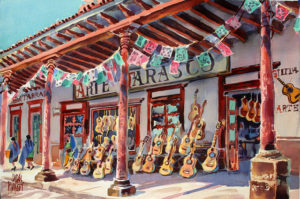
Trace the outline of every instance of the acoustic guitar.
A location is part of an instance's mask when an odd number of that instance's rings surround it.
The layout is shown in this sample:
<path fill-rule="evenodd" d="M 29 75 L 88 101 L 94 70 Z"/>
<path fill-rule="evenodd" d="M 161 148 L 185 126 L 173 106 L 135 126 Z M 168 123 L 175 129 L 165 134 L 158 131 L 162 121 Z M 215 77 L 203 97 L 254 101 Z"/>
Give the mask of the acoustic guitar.
<path fill-rule="evenodd" d="M 248 104 L 249 109 L 247 113 L 246 118 L 248 121 L 252 121 L 255 116 L 255 113 L 256 115 L 254 104 L 255 106 L 255 102 L 251 99 Z"/>
<path fill-rule="evenodd" d="M 105 154 L 106 148 L 104 146 L 98 145 L 94 150 L 95 153 L 93 157 L 95 159 L 93 160 L 100 161 L 103 159 L 103 158 Z"/>
<path fill-rule="evenodd" d="M 100 133 L 104 132 L 103 131 L 103 118 L 102 120 L 101 116 L 98 116 L 96 119 L 96 123 L 95 132 Z"/>
<path fill-rule="evenodd" d="M 242 105 L 239 112 L 240 117 L 246 117 L 249 110 L 248 103 L 248 101 L 246 97 L 245 96 L 241 99 Z"/>
<path fill-rule="evenodd" d="M 161 133 L 160 135 L 156 136 L 154 140 L 153 153 L 155 155 L 161 155 L 163 150 L 164 142 L 162 135 Z"/>
<path fill-rule="evenodd" d="M 144 149 L 145 143 L 147 143 L 150 137 L 149 136 L 145 136 L 144 140 L 142 141 L 141 146 L 133 164 L 132 165 L 132 170 L 135 172 L 141 171 L 142 167 L 143 154 L 142 156 L 142 154 Z"/>
<path fill-rule="evenodd" d="M 135 126 L 135 121 L 136 121 L 135 117 L 135 113 L 134 115 L 131 107 L 130 110 L 130 116 L 128 120 L 128 128 L 131 130 L 133 130 Z"/>
<path fill-rule="evenodd" d="M 155 166 L 154 162 L 155 160 L 155 156 L 153 154 L 153 145 L 151 141 L 151 146 L 147 156 L 146 155 L 145 162 L 142 167 L 142 171 L 148 173 L 153 173 L 155 170 Z M 154 138 L 153 141 L 156 137 L 156 134 Z"/>
<path fill-rule="evenodd" d="M 194 153 L 196 148 L 196 144 L 197 143 L 193 142 L 193 146 L 191 151 L 189 155 L 184 158 L 183 165 L 180 170 L 179 172 L 180 176 L 184 177 L 185 178 L 190 178 L 194 176 L 197 172 L 196 166 L 197 160 L 194 156 Z"/>
<path fill-rule="evenodd" d="M 110 127 L 109 125 L 108 129 L 113 131 L 116 121 L 115 119 L 117 118 L 111 115 L 111 110 L 109 110 L 109 115 L 108 115 Z"/>
<path fill-rule="evenodd" d="M 189 153 L 191 150 L 191 145 L 194 140 L 194 139 L 191 135 L 191 133 L 192 129 L 195 124 L 194 123 L 196 122 L 197 118 L 193 118 L 195 119 L 193 120 L 189 130 L 187 134 L 182 138 L 181 143 L 179 147 L 179 153 L 185 155 L 189 154 Z"/>
<path fill-rule="evenodd" d="M 69 158 L 67 163 L 64 167 L 65 172 L 66 171 L 70 171 L 70 170 L 72 166 L 74 161 L 74 157 L 73 157 L 75 150 L 72 152 L 72 154 Z"/>
<path fill-rule="evenodd" d="M 163 164 L 161 166 L 159 170 L 159 173 L 162 175 L 171 175 L 173 172 L 173 165 L 175 162 L 174 158 L 173 160 L 173 155 L 176 149 L 177 138 L 175 138 L 173 142 L 173 144 L 170 150 L 170 151 L 167 156 L 166 155 L 163 161 Z"/>
<path fill-rule="evenodd" d="M 207 104 L 207 100 L 204 100 L 204 101 L 200 110 L 200 111 L 199 115 L 194 118 L 198 118 L 197 119 L 194 124 L 193 129 L 191 135 L 192 133 L 192 137 L 196 138 L 196 140 L 203 140 L 205 137 L 205 130 L 206 124 L 204 120 L 202 118 L 204 111 L 205 105 Z"/>
<path fill-rule="evenodd" d="M 112 168 L 113 162 L 112 151 L 114 150 L 116 145 L 114 136 L 112 136 L 112 141 L 113 143 L 110 149 L 107 157 L 105 161 L 105 175 L 110 174 L 113 172 L 113 166 Z"/>
<path fill-rule="evenodd" d="M 110 120 L 108 114 L 107 116 L 107 111 L 104 112 L 103 121 L 103 131 L 107 131 L 105 132 L 109 131 L 110 124 Z"/>
<path fill-rule="evenodd" d="M 221 121 L 223 122 L 218 122 L 216 126 L 216 130 L 215 134 L 213 138 L 212 144 L 210 149 L 208 149 L 207 154 L 207 156 L 205 160 L 202 164 L 202 167 L 205 172 L 216 172 L 218 169 L 218 164 L 217 160 L 219 153 L 218 154 L 218 149 L 215 147 L 216 143 L 217 136 L 224 130 L 225 126 L 225 120 Z"/>
<path fill-rule="evenodd" d="M 294 86 L 292 83 L 287 83 L 287 84 L 280 79 L 281 78 L 276 77 L 277 80 L 283 85 L 282 92 L 282 93 L 288 97 L 288 101 L 293 104 L 299 102 L 300 100 L 300 89 L 295 87 Z"/>
<path fill-rule="evenodd" d="M 77 174 L 79 171 L 80 164 L 81 160 L 80 159 L 81 155 L 83 152 L 83 148 L 81 148 L 79 152 L 79 154 L 77 158 L 75 160 L 72 166 L 71 170 L 72 174 Z"/>
<path fill-rule="evenodd" d="M 258 100 L 257 99 L 254 105 L 255 111 L 255 115 L 252 120 L 253 122 L 258 123 L 260 122 L 260 104 Z"/>
<path fill-rule="evenodd" d="M 173 131 L 172 134 L 168 137 L 167 142 L 167 144 L 165 148 L 165 152 L 168 153 L 169 153 L 171 148 L 173 144 L 174 138 L 173 139 L 175 132 L 176 128 L 180 128 L 181 125 L 179 121 L 178 122 L 174 128 L 173 127 Z"/>
<path fill-rule="evenodd" d="M 192 105 L 191 106 L 191 110 L 188 116 L 188 119 L 192 122 L 194 120 L 195 116 L 197 116 L 199 113 L 200 109 L 200 105 L 196 103 L 197 99 L 198 90 L 197 88 L 194 94 L 194 101 Z"/>
<path fill-rule="evenodd" d="M 83 158 L 83 165 L 80 169 L 80 174 L 83 175 L 89 175 L 89 174 L 91 170 L 91 161 L 92 157 L 93 145 L 87 149 L 86 153 Z"/>
<path fill-rule="evenodd" d="M 105 176 L 105 163 L 106 162 L 101 161 L 97 162 L 97 165 L 93 172 L 93 178 L 98 179 L 103 179 Z"/>

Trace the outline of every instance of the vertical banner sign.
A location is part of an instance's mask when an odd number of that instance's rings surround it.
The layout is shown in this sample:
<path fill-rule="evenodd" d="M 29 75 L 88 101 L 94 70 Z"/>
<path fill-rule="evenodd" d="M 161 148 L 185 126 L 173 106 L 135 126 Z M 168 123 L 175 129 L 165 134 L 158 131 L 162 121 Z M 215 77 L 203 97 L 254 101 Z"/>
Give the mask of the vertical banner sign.
<path fill-rule="evenodd" d="M 276 6 L 276 14 L 275 16 L 278 20 L 283 21 L 284 21 L 290 12 L 289 9 L 281 4 L 277 3 Z"/>
<path fill-rule="evenodd" d="M 150 64 L 151 66 L 160 67 L 162 62 L 162 56 L 155 54 L 154 56 L 153 54 Z"/>
<path fill-rule="evenodd" d="M 181 63 L 177 62 L 176 62 L 172 60 L 171 64 L 169 68 L 169 73 L 172 74 L 178 74 L 178 72 L 179 64 Z"/>
<path fill-rule="evenodd" d="M 156 48 L 157 48 L 158 44 L 149 40 L 148 40 L 143 50 L 148 53 L 151 54 L 153 53 Z"/>
<path fill-rule="evenodd" d="M 219 38 L 222 38 L 223 36 L 228 34 L 229 32 L 225 27 L 223 24 L 221 25 L 216 29 L 216 33 Z"/>
<path fill-rule="evenodd" d="M 210 66 L 212 64 L 211 59 L 208 53 L 209 52 L 204 52 L 202 53 L 198 56 L 196 58 L 200 67 L 202 68 L 203 67 Z"/>
<path fill-rule="evenodd" d="M 162 48 L 160 52 L 160 55 L 163 57 L 167 58 L 171 58 L 173 52 L 173 48 L 168 46 L 162 46 Z"/>
<path fill-rule="evenodd" d="M 217 46 L 216 47 L 221 51 L 222 55 L 226 57 L 227 56 L 229 56 L 233 54 L 230 48 L 225 45 L 225 44 L 221 42 L 222 43 L 217 44 Z"/>
<path fill-rule="evenodd" d="M 259 0 L 245 0 L 243 7 L 248 13 L 252 14 L 255 10 L 261 6 L 261 4 Z"/>
<path fill-rule="evenodd" d="M 181 63 L 182 62 L 187 62 L 188 60 L 188 56 L 187 47 L 177 47 L 175 50 L 175 54 L 174 61 L 177 62 Z"/>
<path fill-rule="evenodd" d="M 207 35 L 205 38 L 205 40 L 209 41 L 210 43 L 214 44 L 218 43 L 219 39 L 220 38 L 218 38 L 213 35 Z"/>
<path fill-rule="evenodd" d="M 141 48 L 143 48 L 145 43 L 147 39 L 140 35 L 139 35 L 135 43 L 135 45 Z"/>
<path fill-rule="evenodd" d="M 234 29 L 238 29 L 241 25 L 241 24 L 236 16 L 233 16 L 229 18 L 225 23 L 227 24 Z"/>

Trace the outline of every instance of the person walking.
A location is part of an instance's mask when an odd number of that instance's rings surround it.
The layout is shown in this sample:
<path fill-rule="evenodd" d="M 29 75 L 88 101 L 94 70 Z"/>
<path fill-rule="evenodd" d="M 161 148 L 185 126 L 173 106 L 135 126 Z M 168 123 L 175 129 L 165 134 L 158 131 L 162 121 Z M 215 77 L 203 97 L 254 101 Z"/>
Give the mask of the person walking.
<path fill-rule="evenodd" d="M 18 143 L 15 141 L 15 137 L 12 137 L 11 139 L 11 143 L 10 143 L 8 148 L 10 151 L 9 160 L 9 164 L 10 162 L 13 166 L 13 168 L 11 170 L 15 171 L 16 169 L 15 162 L 19 161 L 18 160 L 18 156 L 20 151 Z"/>
<path fill-rule="evenodd" d="M 32 140 L 30 135 L 27 135 L 26 138 L 28 139 L 26 139 L 24 147 L 22 149 L 21 155 L 19 161 L 19 162 L 22 166 L 22 170 L 24 169 L 25 163 L 25 158 L 28 166 L 26 167 L 31 170 L 34 168 L 33 162 L 34 150 L 34 144 Z"/>

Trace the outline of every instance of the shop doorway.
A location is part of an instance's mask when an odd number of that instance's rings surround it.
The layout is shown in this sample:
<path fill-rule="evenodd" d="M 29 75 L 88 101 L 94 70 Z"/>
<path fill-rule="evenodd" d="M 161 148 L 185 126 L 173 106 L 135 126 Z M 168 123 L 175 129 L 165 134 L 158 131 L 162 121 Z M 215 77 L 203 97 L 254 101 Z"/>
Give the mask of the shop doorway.
<path fill-rule="evenodd" d="M 13 105 L 9 105 L 10 113 L 10 137 L 15 137 L 15 139 L 18 143 L 20 147 L 22 146 L 21 143 L 21 134 L 22 136 L 21 129 L 22 114 L 22 110 L 21 108 L 23 104 L 15 104 Z"/>
<path fill-rule="evenodd" d="M 41 127 L 40 129 L 41 125 L 41 117 L 40 113 L 33 113 L 32 116 L 31 120 L 32 122 L 32 128 L 31 130 L 32 134 L 32 138 L 34 145 L 34 151 L 37 155 L 40 151 L 40 133 Z"/>

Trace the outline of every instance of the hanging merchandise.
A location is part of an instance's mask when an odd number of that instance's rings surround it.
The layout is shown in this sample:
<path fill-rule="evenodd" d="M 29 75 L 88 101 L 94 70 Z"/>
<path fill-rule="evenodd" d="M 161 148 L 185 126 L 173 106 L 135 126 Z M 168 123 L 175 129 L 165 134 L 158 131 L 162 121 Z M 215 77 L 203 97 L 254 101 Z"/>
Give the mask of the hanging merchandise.
<path fill-rule="evenodd" d="M 180 63 L 178 62 L 176 62 L 172 60 L 171 64 L 169 68 L 169 73 L 172 74 L 178 74 L 178 70 Z"/>
<path fill-rule="evenodd" d="M 243 7 L 247 12 L 251 14 L 252 13 L 258 8 L 262 5 L 261 4 L 259 0 L 245 0 Z"/>
<path fill-rule="evenodd" d="M 156 48 L 157 48 L 158 44 L 152 41 L 148 40 L 143 50 L 148 53 L 151 54 L 153 53 Z"/>
<path fill-rule="evenodd" d="M 151 66 L 160 67 L 162 62 L 162 59 L 163 57 L 159 55 L 155 54 L 154 56 L 153 54 L 150 64 Z"/>
<path fill-rule="evenodd" d="M 118 65 L 121 66 L 125 64 L 121 56 L 119 51 L 117 52 L 113 55 L 113 57 Z"/>
<path fill-rule="evenodd" d="M 205 38 L 205 40 L 209 41 L 210 43 L 215 44 L 219 42 L 219 38 L 215 37 L 216 36 L 209 34 L 211 35 L 207 35 Z"/>
<path fill-rule="evenodd" d="M 216 45 L 218 46 L 216 46 L 221 52 L 224 57 L 232 55 L 233 53 L 229 47 L 227 46 L 222 42 Z"/>
<path fill-rule="evenodd" d="M 223 36 L 228 34 L 229 32 L 225 27 L 223 24 L 221 25 L 216 29 L 216 33 L 219 38 L 222 38 Z"/>
<path fill-rule="evenodd" d="M 96 82 L 98 85 L 101 84 L 107 80 L 107 77 L 104 71 L 98 71 L 98 77 L 96 81 Z"/>
<path fill-rule="evenodd" d="M 290 9 L 286 7 L 279 3 L 277 3 L 276 6 L 276 13 L 275 18 L 281 21 L 284 21 L 290 12 Z"/>
<path fill-rule="evenodd" d="M 168 46 L 162 46 L 160 53 L 161 56 L 167 58 L 171 58 L 173 52 L 173 48 Z"/>
<path fill-rule="evenodd" d="M 300 15 L 299 15 L 296 20 L 296 21 L 294 25 L 294 30 L 296 31 L 300 31 Z"/>
<path fill-rule="evenodd" d="M 135 43 L 135 45 L 141 48 L 143 48 L 145 43 L 147 40 L 146 38 L 140 35 L 139 35 Z"/>
<path fill-rule="evenodd" d="M 234 29 L 238 29 L 241 25 L 241 24 L 236 16 L 233 16 L 229 18 L 225 23 L 227 24 Z"/>
<path fill-rule="evenodd" d="M 75 85 L 79 85 L 80 82 L 82 77 L 83 77 L 83 73 L 82 72 L 78 72 L 80 73 L 77 73 L 77 75 L 75 79 L 73 81 L 74 86 Z"/>
<path fill-rule="evenodd" d="M 212 62 L 210 56 L 208 52 L 204 52 L 202 53 L 198 56 L 196 58 L 200 67 L 200 68 L 208 66 L 211 66 Z"/>
<path fill-rule="evenodd" d="M 182 62 L 187 62 L 188 60 L 188 54 L 187 47 L 185 46 L 181 47 L 179 47 L 175 48 L 175 54 L 174 61 L 177 62 L 181 63 Z"/>
<path fill-rule="evenodd" d="M 61 70 L 57 68 L 55 68 L 53 76 L 55 80 L 59 80 L 63 75 L 65 73 Z"/>

